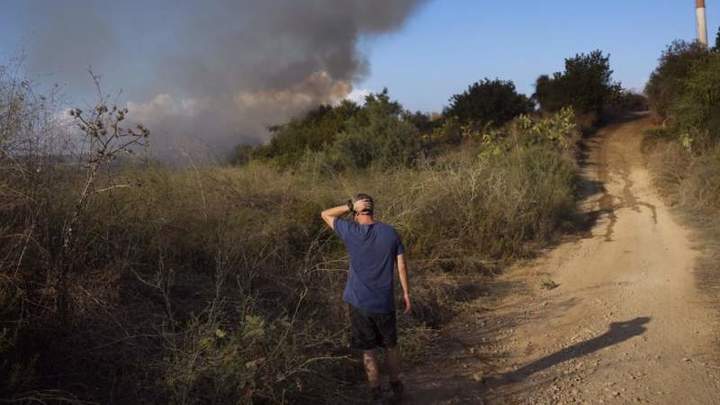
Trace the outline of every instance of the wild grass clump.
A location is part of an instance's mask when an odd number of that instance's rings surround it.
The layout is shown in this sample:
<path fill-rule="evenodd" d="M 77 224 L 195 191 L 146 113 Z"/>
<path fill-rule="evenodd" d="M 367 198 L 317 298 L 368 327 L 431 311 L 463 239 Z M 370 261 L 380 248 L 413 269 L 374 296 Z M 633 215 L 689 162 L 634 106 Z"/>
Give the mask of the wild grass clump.
<path fill-rule="evenodd" d="M 376 197 L 379 219 L 397 226 L 409 251 L 415 313 L 400 320 L 404 351 L 411 359 L 421 352 L 434 333 L 452 314 L 453 306 L 481 294 L 481 276 L 491 275 L 509 261 L 532 254 L 536 247 L 550 242 L 571 219 L 574 209 L 576 170 L 573 151 L 578 135 L 571 110 L 543 119 L 524 116 L 499 129 L 465 132 L 461 145 L 434 157 L 398 154 L 403 164 L 389 167 L 384 160 L 346 165 L 335 171 L 335 157 L 310 149 L 300 164 L 284 167 L 273 161 L 255 159 L 238 168 L 210 166 L 174 169 L 140 161 L 126 167 L 109 169 L 114 149 L 92 149 L 74 158 L 54 153 L 20 154 L 3 145 L 20 145 L 17 129 L 2 138 L 0 200 L 0 396 L 15 401 L 94 401 L 104 403 L 310 403 L 348 401 L 346 387 L 362 379 L 359 365 L 348 350 L 347 307 L 340 301 L 349 261 L 340 242 L 320 221 L 319 212 L 362 190 Z M 348 123 L 334 142 L 352 141 L 371 128 L 388 132 L 374 144 L 390 158 L 406 141 L 391 138 L 399 130 L 409 140 L 407 122 L 392 114 L 368 123 Z M 96 141 L 112 108 L 99 108 L 80 131 Z M 41 118 L 30 110 L 21 120 Z"/>
<path fill-rule="evenodd" d="M 718 183 L 720 133 L 717 128 L 720 120 L 720 52 L 717 48 L 709 49 L 698 43 L 675 41 L 662 53 L 659 65 L 653 73 L 646 89 L 653 112 L 661 121 L 661 125 L 648 133 L 647 143 L 653 145 L 652 152 L 661 158 L 662 164 L 654 164 L 657 180 L 663 190 L 682 206 L 700 215 L 713 215 L 719 211 L 720 191 Z"/>
<path fill-rule="evenodd" d="M 651 157 L 649 161 L 655 175 L 655 180 L 666 197 L 670 200 L 673 205 L 678 205 L 698 215 L 713 217 L 720 211 L 720 146 L 716 146 L 696 156 L 692 155 L 680 144 L 666 140 L 655 140 L 647 149 Z"/>
<path fill-rule="evenodd" d="M 720 48 L 709 49 L 701 44 L 676 41 L 668 47 L 661 57 L 659 65 L 652 75 L 646 89 L 652 109 L 660 125 L 647 133 L 646 142 L 649 161 L 660 189 L 673 205 L 679 208 L 686 219 L 702 232 L 704 252 L 697 269 L 698 283 L 701 289 L 708 291 L 711 299 L 717 299 L 720 286 L 717 270 L 720 259 L 717 252 L 720 245 L 720 166 L 720 132 L 718 128 L 720 121 Z"/>

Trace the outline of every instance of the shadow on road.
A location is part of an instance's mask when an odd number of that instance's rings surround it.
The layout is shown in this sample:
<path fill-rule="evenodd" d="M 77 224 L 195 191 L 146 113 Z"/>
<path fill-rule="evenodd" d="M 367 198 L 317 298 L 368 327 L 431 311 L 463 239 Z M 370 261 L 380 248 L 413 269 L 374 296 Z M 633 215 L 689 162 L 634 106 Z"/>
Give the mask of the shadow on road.
<path fill-rule="evenodd" d="M 550 355 L 537 360 L 516 370 L 504 374 L 489 382 L 489 385 L 503 385 L 521 381 L 538 372 L 549 368 L 574 358 L 578 358 L 627 340 L 633 337 L 641 335 L 647 330 L 645 326 L 651 319 L 650 317 L 639 317 L 632 320 L 621 322 L 615 322 L 611 323 L 608 330 L 603 334 L 589 340 L 575 344 Z"/>

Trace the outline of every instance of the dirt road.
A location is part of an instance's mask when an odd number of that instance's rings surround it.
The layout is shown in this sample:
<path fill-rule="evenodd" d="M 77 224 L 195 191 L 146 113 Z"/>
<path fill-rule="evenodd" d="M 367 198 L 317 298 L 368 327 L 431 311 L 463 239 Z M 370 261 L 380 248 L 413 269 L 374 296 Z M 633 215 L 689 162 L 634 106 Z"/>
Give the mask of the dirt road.
<path fill-rule="evenodd" d="M 536 261 L 519 266 L 500 279 L 498 284 L 508 286 L 512 292 L 492 303 L 485 297 L 472 302 L 444 333 L 445 339 L 438 355 L 434 355 L 432 363 L 408 375 L 409 403 L 473 403 L 526 404 L 587 403 L 720 404 L 720 365 L 717 361 L 718 337 L 716 314 L 698 288 L 693 271 L 698 252 L 694 250 L 690 231 L 676 221 L 654 190 L 640 150 L 643 129 L 649 125 L 646 118 L 638 118 L 606 128 L 590 142 L 588 163 L 583 170 L 588 193 L 582 210 L 598 218 L 586 237 L 568 241 L 549 251 Z"/>

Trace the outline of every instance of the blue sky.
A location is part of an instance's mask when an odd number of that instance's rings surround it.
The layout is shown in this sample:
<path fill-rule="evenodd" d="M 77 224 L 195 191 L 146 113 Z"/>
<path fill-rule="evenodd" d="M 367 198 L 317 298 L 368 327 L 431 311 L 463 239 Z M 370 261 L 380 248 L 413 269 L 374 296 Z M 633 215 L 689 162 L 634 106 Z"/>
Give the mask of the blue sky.
<path fill-rule="evenodd" d="M 434 0 L 422 8 L 401 31 L 385 37 L 370 39 L 363 46 L 371 64 L 371 74 L 356 86 L 376 91 L 388 86 L 392 96 L 400 100 L 407 108 L 429 111 L 441 109 L 451 94 L 464 90 L 468 84 L 485 77 L 513 80 L 521 92 L 533 93 L 535 79 L 541 74 L 562 70 L 564 58 L 577 53 L 600 49 L 610 54 L 616 78 L 629 88 L 642 89 L 662 50 L 674 39 L 694 39 L 696 35 L 694 0 L 624 0 L 578 1 L 558 0 L 542 1 L 518 0 L 512 5 L 508 2 L 472 0 Z M 709 38 L 713 44 L 720 18 L 720 3 L 712 0 L 708 2 Z"/>

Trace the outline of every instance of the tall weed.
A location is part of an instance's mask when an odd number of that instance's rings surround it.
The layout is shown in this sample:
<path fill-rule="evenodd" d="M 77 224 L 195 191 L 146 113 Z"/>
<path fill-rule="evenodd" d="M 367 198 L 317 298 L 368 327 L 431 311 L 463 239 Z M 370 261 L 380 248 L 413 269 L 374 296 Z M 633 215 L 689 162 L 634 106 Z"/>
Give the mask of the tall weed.
<path fill-rule="evenodd" d="M 67 274 L 67 316 L 61 319 L 50 304 L 55 292 L 46 279 L 53 269 L 53 255 L 61 248 L 64 222 L 75 208 L 76 192 L 84 180 L 73 166 L 59 166 L 39 183 L 25 168 L 0 188 L 0 239 L 0 270 L 2 321 L 1 346 L 2 396 L 20 401 L 33 395 L 57 399 L 128 403 L 309 403 L 345 401 L 347 385 L 360 380 L 359 365 L 349 352 L 346 307 L 340 300 L 348 263 L 342 244 L 323 224 L 318 213 L 361 190 L 376 197 L 380 220 L 395 224 L 408 246 L 417 312 L 400 322 L 407 355 L 419 354 L 435 327 L 441 326 L 458 300 L 474 291 L 458 283 L 456 275 L 488 275 L 512 259 L 532 254 L 535 246 L 548 243 L 572 216 L 574 204 L 575 167 L 572 150 L 577 134 L 566 113 L 541 122 L 526 117 L 489 137 L 471 133 L 464 145 L 437 158 L 389 171 L 380 166 L 335 172 L 316 154 L 294 171 L 278 171 L 273 165 L 254 161 L 240 168 L 196 167 L 177 169 L 142 164 L 98 175 L 96 187 L 107 191 L 90 195 L 75 228 L 74 271 Z"/>

